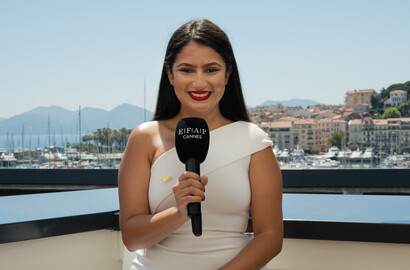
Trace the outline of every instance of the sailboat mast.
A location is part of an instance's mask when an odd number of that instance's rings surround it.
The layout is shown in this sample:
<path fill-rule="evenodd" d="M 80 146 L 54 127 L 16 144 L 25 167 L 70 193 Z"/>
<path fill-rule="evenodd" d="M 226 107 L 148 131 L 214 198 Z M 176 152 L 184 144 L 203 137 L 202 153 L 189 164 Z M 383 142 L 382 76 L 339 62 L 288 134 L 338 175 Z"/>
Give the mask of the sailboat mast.
<path fill-rule="evenodd" d="M 146 122 L 146 79 L 144 79 L 144 122 Z"/>
<path fill-rule="evenodd" d="M 81 142 L 81 104 L 79 107 L 79 147 L 80 163 L 81 161 L 82 145 Z"/>
<path fill-rule="evenodd" d="M 7 144 L 6 142 L 8 149 L 9 147 L 10 153 L 11 151 L 11 146 L 9 138 L 9 133 L 7 130 Z"/>
<path fill-rule="evenodd" d="M 24 151 L 25 147 L 24 142 L 25 144 L 24 139 L 24 124 L 22 124 L 22 159 L 24 163 Z"/>
<path fill-rule="evenodd" d="M 63 150 L 65 148 L 64 143 L 63 131 L 63 127 L 61 127 L 61 145 Z"/>
<path fill-rule="evenodd" d="M 48 147 L 52 146 L 51 145 L 51 128 L 50 119 L 50 115 L 48 115 L 48 131 L 47 129 L 48 135 Z"/>

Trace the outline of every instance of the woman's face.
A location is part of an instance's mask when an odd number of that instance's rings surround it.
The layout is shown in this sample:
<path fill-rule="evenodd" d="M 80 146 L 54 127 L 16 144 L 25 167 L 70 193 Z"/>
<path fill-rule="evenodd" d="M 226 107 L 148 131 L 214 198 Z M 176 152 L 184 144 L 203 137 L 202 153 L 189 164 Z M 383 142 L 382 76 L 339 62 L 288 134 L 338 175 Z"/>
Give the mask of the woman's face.
<path fill-rule="evenodd" d="M 191 41 L 184 47 L 176 57 L 171 69 L 167 66 L 167 72 L 170 83 L 174 86 L 174 90 L 177 97 L 181 103 L 181 109 L 180 113 L 187 116 L 204 115 L 208 115 L 212 113 L 219 113 L 219 103 L 224 93 L 226 85 L 230 76 L 231 70 L 228 71 L 222 56 L 211 47 Z"/>

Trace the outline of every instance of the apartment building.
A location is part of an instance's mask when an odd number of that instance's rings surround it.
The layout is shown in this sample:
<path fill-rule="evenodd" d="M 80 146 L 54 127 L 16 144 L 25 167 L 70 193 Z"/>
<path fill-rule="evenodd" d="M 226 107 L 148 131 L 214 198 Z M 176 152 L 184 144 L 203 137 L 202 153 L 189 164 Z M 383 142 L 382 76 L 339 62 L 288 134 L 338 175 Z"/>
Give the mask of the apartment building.
<path fill-rule="evenodd" d="M 345 100 L 346 104 L 346 108 L 353 108 L 358 105 L 360 104 L 367 105 L 371 108 L 371 96 L 375 93 L 375 89 L 360 89 L 362 90 L 347 91 L 346 94 Z"/>
<path fill-rule="evenodd" d="M 347 123 L 345 120 L 339 119 L 322 119 L 317 121 L 317 124 L 320 130 L 320 141 L 321 151 L 326 151 L 330 146 L 328 141 L 333 132 L 343 131 L 345 135 L 345 139 L 346 138 L 347 132 Z"/>
<path fill-rule="evenodd" d="M 305 150 L 317 152 L 321 150 L 320 143 L 320 130 L 316 121 L 312 119 L 297 119 L 292 122 L 293 130 L 293 139 L 294 145 L 299 144 L 300 147 Z"/>
<path fill-rule="evenodd" d="M 292 149 L 294 148 L 292 131 L 292 122 L 290 121 L 279 121 L 277 122 L 261 123 L 259 126 L 268 134 L 272 141 L 274 146 L 275 145 L 279 147 L 278 148 L 282 150 L 285 149 Z"/>
<path fill-rule="evenodd" d="M 354 144 L 361 145 L 362 141 L 362 120 L 360 119 L 353 119 L 355 120 L 350 120 L 348 123 L 349 142 L 350 145 Z"/>
<path fill-rule="evenodd" d="M 410 118 L 373 119 L 367 117 L 363 119 L 351 120 L 348 124 L 350 144 L 356 143 L 363 149 L 367 147 L 373 147 L 377 152 L 402 153 L 410 150 Z"/>
<path fill-rule="evenodd" d="M 390 91 L 390 97 L 384 103 L 384 107 L 385 109 L 389 107 L 397 107 L 402 103 L 406 101 L 407 101 L 407 91 L 401 90 Z"/>

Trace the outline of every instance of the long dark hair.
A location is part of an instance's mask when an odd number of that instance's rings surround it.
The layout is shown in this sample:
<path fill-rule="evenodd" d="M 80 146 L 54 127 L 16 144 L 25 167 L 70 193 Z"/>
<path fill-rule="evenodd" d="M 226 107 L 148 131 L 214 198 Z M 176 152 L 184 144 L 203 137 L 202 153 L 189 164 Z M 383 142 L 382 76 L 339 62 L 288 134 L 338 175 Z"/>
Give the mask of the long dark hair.
<path fill-rule="evenodd" d="M 160 82 L 156 108 L 153 120 L 165 120 L 170 119 L 178 113 L 181 105 L 174 92 L 173 86 L 170 83 L 166 71 L 167 64 L 171 69 L 177 55 L 182 49 L 186 45 L 191 41 L 212 47 L 217 52 L 221 55 L 225 62 L 227 69 L 232 66 L 232 72 L 225 88 L 225 92 L 219 103 L 220 111 L 224 117 L 232 121 L 250 121 L 245 104 L 237 66 L 233 51 L 229 40 L 227 36 L 218 26 L 206 19 L 197 21 L 193 20 L 186 23 L 176 30 L 169 41 L 166 52 L 165 59 Z"/>

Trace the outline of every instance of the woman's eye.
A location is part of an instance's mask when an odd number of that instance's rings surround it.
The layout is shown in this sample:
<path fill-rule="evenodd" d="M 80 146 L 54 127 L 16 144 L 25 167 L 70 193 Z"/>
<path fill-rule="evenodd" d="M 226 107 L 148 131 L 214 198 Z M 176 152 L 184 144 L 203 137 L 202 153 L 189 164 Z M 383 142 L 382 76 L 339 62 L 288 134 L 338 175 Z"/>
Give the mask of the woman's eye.
<path fill-rule="evenodd" d="M 210 68 L 205 71 L 208 73 L 214 73 L 220 70 L 216 68 Z"/>
<path fill-rule="evenodd" d="M 192 73 L 193 72 L 192 69 L 187 68 L 184 68 L 180 69 L 181 72 L 186 73 Z"/>

